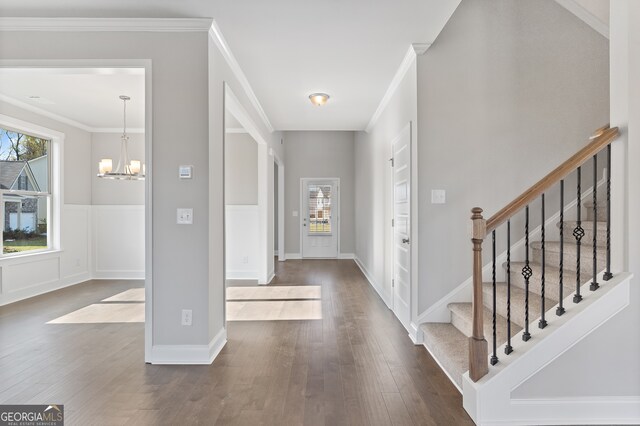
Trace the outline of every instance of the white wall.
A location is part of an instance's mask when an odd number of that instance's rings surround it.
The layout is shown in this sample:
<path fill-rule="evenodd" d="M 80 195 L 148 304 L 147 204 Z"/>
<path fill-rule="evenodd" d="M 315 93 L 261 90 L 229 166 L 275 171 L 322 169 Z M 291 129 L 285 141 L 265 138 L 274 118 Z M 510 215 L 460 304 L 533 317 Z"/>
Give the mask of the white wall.
<path fill-rule="evenodd" d="M 431 48 L 418 59 L 418 114 L 420 259 L 419 282 L 419 312 L 423 312 L 471 275 L 471 247 L 468 234 L 470 209 L 475 206 L 483 207 L 487 218 L 587 143 L 591 132 L 609 121 L 608 41 L 552 0 L 529 2 L 467 0 L 462 2 Z M 448 202 L 442 206 L 429 203 L 431 189 L 446 189 Z"/>
<path fill-rule="evenodd" d="M 340 178 L 340 249 L 342 254 L 355 253 L 355 217 L 354 200 L 355 196 L 354 175 L 354 133 L 338 131 L 289 131 L 284 133 L 284 143 L 287 166 L 285 180 L 285 248 L 287 254 L 300 254 L 300 178 Z M 372 213 L 362 210 L 359 215 L 368 215 Z M 299 212 L 298 218 L 292 215 L 293 210 Z"/>
<path fill-rule="evenodd" d="M 258 148 L 257 143 L 249 134 L 243 133 L 227 133 L 225 139 L 225 201 L 226 205 L 258 205 Z"/>
<path fill-rule="evenodd" d="M 117 162 L 120 155 L 121 133 L 91 133 L 91 140 L 90 174 L 91 178 L 91 196 L 93 205 L 145 205 L 145 188 L 144 181 L 130 181 L 103 179 L 97 177 L 99 161 L 104 158 L 112 158 L 114 171 L 117 166 Z M 129 138 L 128 153 L 131 160 L 138 160 L 145 164 L 145 134 L 128 134 Z"/>
<path fill-rule="evenodd" d="M 391 240 L 392 198 L 390 187 L 391 183 L 391 169 L 389 160 L 392 156 L 392 142 L 410 121 L 415 125 L 411 143 L 416 144 L 417 98 L 416 73 L 416 62 L 413 60 L 386 108 L 375 125 L 369 133 L 363 132 L 356 133 L 355 142 L 355 203 L 357 211 L 370 212 L 359 216 L 356 224 L 356 260 L 366 272 L 375 288 L 386 302 L 390 303 L 392 271 L 390 261 L 392 254 L 389 249 Z"/>
<path fill-rule="evenodd" d="M 611 124 L 622 129 L 622 135 L 612 146 L 614 151 L 612 171 L 613 175 L 613 240 L 614 248 L 621 247 L 613 252 L 614 274 L 624 270 L 632 272 L 635 276 L 631 284 L 630 296 L 631 302 L 628 307 L 550 364 L 518 389 L 514 396 L 521 398 L 578 398 L 591 397 L 593 401 L 617 401 L 619 413 L 627 404 L 635 404 L 636 417 L 632 423 L 637 424 L 640 420 L 640 337 L 637 326 L 640 322 L 640 291 L 637 286 L 640 273 L 640 225 L 636 219 L 640 213 L 639 176 L 637 165 L 640 160 L 640 81 L 636 76 L 640 75 L 640 28 L 637 24 L 640 20 L 640 3 L 628 0 L 616 1 L 611 3 Z M 570 376 L 572 380 L 556 380 L 556 378 Z M 612 422 L 616 423 L 617 418 L 612 416 Z"/>
<path fill-rule="evenodd" d="M 259 209 L 257 205 L 226 205 L 226 275 L 227 279 L 258 280 L 260 263 L 259 262 Z"/>

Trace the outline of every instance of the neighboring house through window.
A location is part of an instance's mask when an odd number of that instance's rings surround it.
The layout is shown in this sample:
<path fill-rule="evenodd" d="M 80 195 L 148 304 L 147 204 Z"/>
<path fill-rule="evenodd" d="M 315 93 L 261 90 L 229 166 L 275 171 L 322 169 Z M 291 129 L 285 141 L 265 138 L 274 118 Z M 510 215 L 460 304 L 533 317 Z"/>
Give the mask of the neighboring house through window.
<path fill-rule="evenodd" d="M 8 129 L 0 128 L 0 200 L 2 223 L 2 255 L 10 255 L 28 251 L 45 250 L 51 247 L 50 235 L 49 230 L 51 197 L 50 184 L 51 144 L 50 140 Z"/>

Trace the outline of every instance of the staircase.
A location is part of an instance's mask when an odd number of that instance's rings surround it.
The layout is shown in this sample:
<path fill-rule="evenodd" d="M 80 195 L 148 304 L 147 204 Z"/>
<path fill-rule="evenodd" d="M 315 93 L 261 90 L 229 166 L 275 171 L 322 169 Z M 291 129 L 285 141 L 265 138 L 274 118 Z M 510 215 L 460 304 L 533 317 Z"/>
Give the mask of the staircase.
<path fill-rule="evenodd" d="M 469 369 L 469 339 L 472 333 L 472 302 L 465 303 L 449 303 L 448 308 L 451 313 L 451 323 L 425 323 L 420 326 L 424 343 L 432 354 L 439 362 L 454 383 L 461 389 L 463 373 Z M 559 300 L 560 262 L 560 241 L 545 241 L 545 307 L 549 315 L 555 315 Z M 510 261 L 511 290 L 511 337 L 516 336 L 525 326 L 525 290 L 526 284 L 522 272 L 525 265 L 525 261 Z M 530 327 L 537 327 L 541 311 L 542 283 L 541 279 L 542 241 L 534 241 L 529 244 L 531 256 L 530 266 L 533 273 L 529 280 L 529 297 Z M 589 291 L 589 283 L 592 279 L 593 261 L 593 201 L 588 201 L 583 206 L 588 218 L 580 224 L 586 232 L 581 247 L 581 269 L 582 292 Z M 498 348 L 504 347 L 507 342 L 507 282 L 496 282 L 496 344 Z M 606 205 L 596 206 L 596 268 L 599 273 L 605 268 L 606 221 Z M 572 267 L 577 264 L 577 247 L 576 240 L 572 233 L 578 223 L 574 220 L 564 222 L 563 263 Z M 492 302 L 493 282 L 483 282 L 483 314 L 484 336 L 493 336 L 493 325 Z M 563 269 L 564 298 L 575 292 L 576 274 L 574 269 Z M 507 276 L 507 262 L 501 265 Z"/>
<path fill-rule="evenodd" d="M 450 322 L 429 322 L 419 325 L 424 345 L 463 394 L 464 407 L 476 424 L 575 424 L 576 413 L 586 415 L 590 423 L 604 415 L 600 406 L 583 404 L 579 401 L 544 401 L 532 399 L 514 399 L 513 392 L 586 336 L 629 305 L 630 274 L 620 271 L 611 273 L 611 143 L 618 137 L 618 129 L 605 126 L 595 132 L 590 143 L 488 219 L 484 220 L 482 208 L 472 208 L 471 240 L 473 247 L 473 268 L 471 280 L 462 284 L 434 306 L 432 320 L 441 321 L 447 317 L 443 306 L 447 306 Z M 602 184 L 598 183 L 598 159 L 605 161 L 606 176 Z M 498 266 L 496 246 L 507 247 L 501 256 L 507 261 Z M 592 168 L 592 176 L 582 176 L 588 162 Z M 490 252 L 488 265 L 483 264 L 483 250 Z M 541 223 L 539 228 L 530 231 L 530 223 Z M 545 208 L 558 212 L 550 219 Z M 512 237 L 522 237 L 519 243 L 512 245 Z M 582 185 L 588 182 L 591 187 L 584 192 Z M 566 205 L 565 196 L 571 201 Z"/>

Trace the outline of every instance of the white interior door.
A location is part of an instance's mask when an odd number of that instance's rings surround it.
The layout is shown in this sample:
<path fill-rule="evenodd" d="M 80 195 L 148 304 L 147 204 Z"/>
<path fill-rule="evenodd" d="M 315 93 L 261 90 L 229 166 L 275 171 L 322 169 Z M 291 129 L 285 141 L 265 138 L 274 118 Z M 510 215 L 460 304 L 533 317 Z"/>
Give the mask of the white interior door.
<path fill-rule="evenodd" d="M 301 226 L 301 236 L 302 258 L 337 258 L 338 254 L 339 228 L 339 179 L 310 179 L 302 178 L 301 183 L 301 211 L 302 215 Z"/>
<path fill-rule="evenodd" d="M 411 215 L 410 197 L 411 191 L 411 131 L 410 126 L 406 126 L 402 132 L 395 140 L 392 145 L 393 155 L 393 170 L 392 174 L 393 184 L 393 254 L 394 258 L 393 269 L 393 311 L 400 321 L 407 327 L 410 322 L 411 272 Z"/>

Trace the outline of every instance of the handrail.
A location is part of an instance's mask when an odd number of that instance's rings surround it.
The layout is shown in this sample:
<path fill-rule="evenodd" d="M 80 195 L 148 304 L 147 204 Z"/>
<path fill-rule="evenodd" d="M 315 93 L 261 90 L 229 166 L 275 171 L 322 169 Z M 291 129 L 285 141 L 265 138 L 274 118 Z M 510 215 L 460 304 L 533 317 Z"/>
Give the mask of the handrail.
<path fill-rule="evenodd" d="M 543 178 L 524 192 L 510 203 L 487 220 L 486 225 L 486 233 L 488 234 L 529 204 L 552 186 L 564 178 L 599 152 L 616 139 L 619 133 L 618 128 L 609 128 L 609 126 L 604 126 L 596 131 L 591 142 Z"/>

